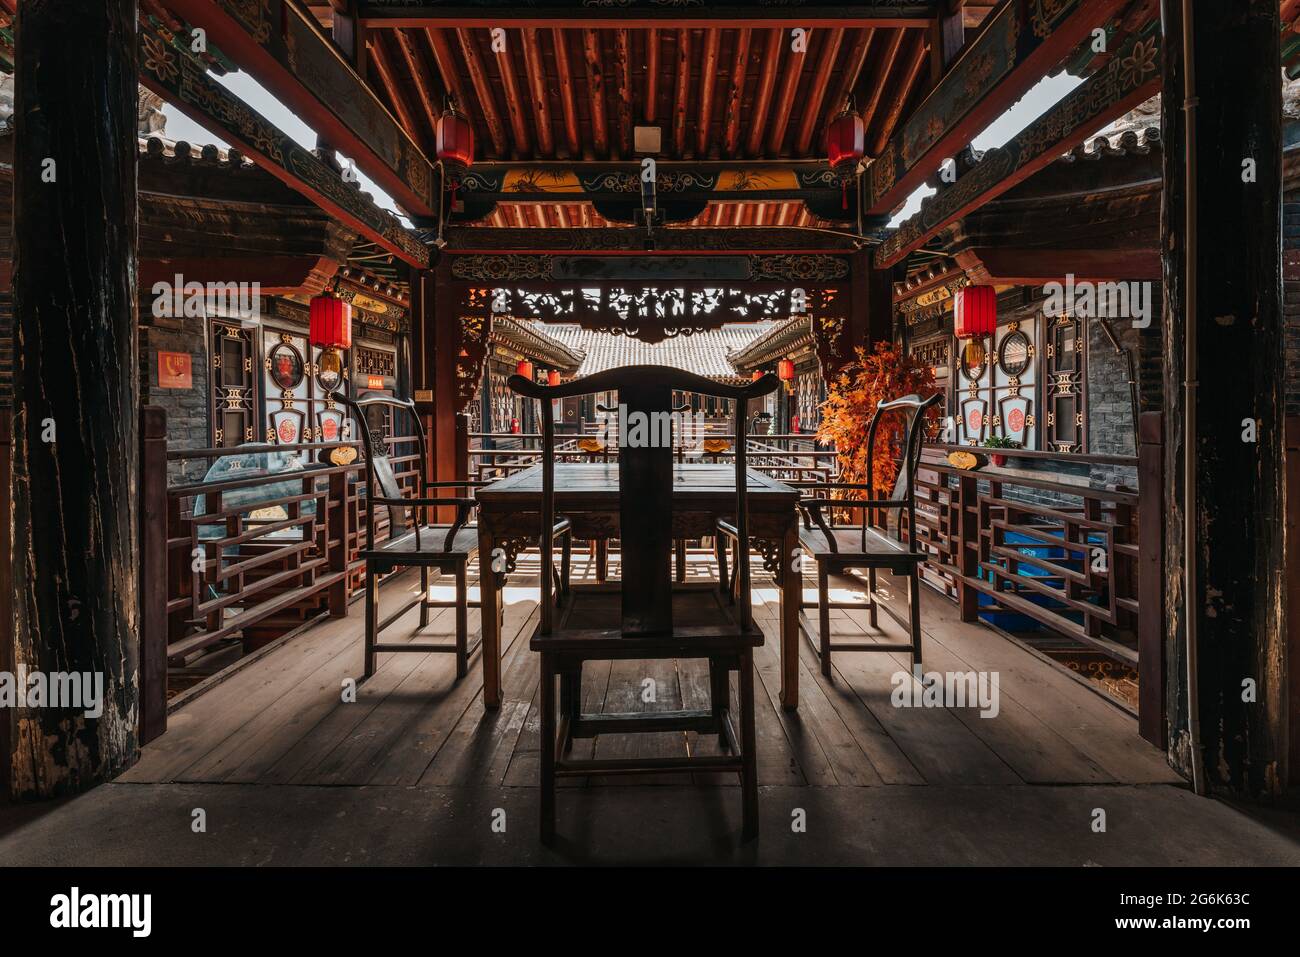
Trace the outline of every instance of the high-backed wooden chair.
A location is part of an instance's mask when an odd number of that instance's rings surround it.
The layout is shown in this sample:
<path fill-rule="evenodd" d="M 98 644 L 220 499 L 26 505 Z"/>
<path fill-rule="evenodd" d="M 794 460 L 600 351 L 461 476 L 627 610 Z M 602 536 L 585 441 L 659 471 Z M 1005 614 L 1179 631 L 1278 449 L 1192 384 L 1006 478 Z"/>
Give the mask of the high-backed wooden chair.
<path fill-rule="evenodd" d="M 618 583 L 573 585 L 556 608 L 550 590 L 551 546 L 543 537 L 540 621 L 529 647 L 541 654 L 541 837 L 546 844 L 554 839 L 557 777 L 668 771 L 735 771 L 741 778 L 743 837 L 753 838 L 758 830 L 753 651 L 764 639 L 751 620 L 748 568 L 739 569 L 738 587 L 743 598 L 732 608 L 714 583 L 674 583 L 671 569 L 673 489 L 675 467 L 671 435 L 664 441 L 620 448 L 617 459 L 622 576 Z M 662 713 L 582 714 L 581 674 L 585 661 L 698 658 L 710 662 L 710 709 Z M 736 400 L 736 434 L 743 435 L 746 400 L 772 392 L 779 383 L 771 374 L 743 387 L 727 386 L 677 369 L 658 366 L 616 368 L 551 388 L 515 375 L 508 383 L 515 392 L 541 401 L 545 410 L 552 399 L 616 390 L 622 416 L 628 417 L 630 436 L 639 415 L 653 425 L 672 413 L 673 389 Z M 669 731 L 717 734 L 725 755 L 583 760 L 569 757 L 574 739 L 599 735 Z M 557 509 L 553 422 L 543 414 L 542 529 L 554 525 Z M 743 534 L 748 527 L 747 473 L 743 442 L 738 442 L 735 463 L 736 496 L 734 521 Z M 729 673 L 738 671 L 740 732 L 732 725 Z"/>
<path fill-rule="evenodd" d="M 815 631 L 802 608 L 818 608 L 816 643 L 824 676 L 832 677 L 831 658 L 832 651 L 911 652 L 913 668 L 922 664 L 919 598 L 919 567 L 927 555 L 912 531 L 906 544 L 872 527 L 871 516 L 875 510 L 897 511 L 896 525 L 900 528 L 905 514 L 907 529 L 915 530 L 915 475 L 919 462 L 926 411 L 942 400 L 939 394 L 923 400 L 915 394 L 879 403 L 867 430 L 865 484 L 819 483 L 805 487 L 810 496 L 798 504 L 804 518 L 799 540 L 802 550 L 817 564 L 818 600 L 814 603 L 801 603 L 800 625 L 811 638 Z M 831 642 L 830 609 L 867 609 L 871 626 L 876 627 L 878 606 L 909 630 L 910 643 Z M 898 476 L 889 498 L 873 498 L 873 466 L 879 426 L 885 415 L 902 415 L 904 424 Z M 868 575 L 868 600 L 864 602 L 830 602 L 829 575 L 864 568 Z M 876 573 L 879 568 L 908 578 L 908 620 L 877 600 Z M 836 525 L 837 514 L 856 513 L 860 521 L 854 526 Z"/>
<path fill-rule="evenodd" d="M 425 439 L 420 429 L 416 428 L 418 494 L 407 496 L 394 470 L 389 445 L 380 431 L 372 429 L 365 412 L 373 407 L 406 412 L 410 422 L 418 422 L 414 402 L 378 395 L 354 400 L 336 392 L 332 397 L 350 409 L 358 426 L 365 455 L 367 480 L 367 503 L 364 544 L 359 554 L 365 563 L 365 622 L 364 679 L 374 674 L 377 652 L 454 652 L 458 678 L 468 671 L 468 608 L 480 605 L 467 599 L 467 566 L 478 550 L 478 528 L 469 524 L 477 503 L 470 495 L 469 481 L 429 481 Z M 418 603 L 420 628 L 428 625 L 429 609 L 455 607 L 455 644 L 424 642 L 380 644 L 377 635 Z M 406 566 L 418 566 L 421 571 L 421 594 L 379 622 L 376 584 L 378 576 Z M 452 602 L 428 598 L 430 568 L 455 577 L 456 597 Z M 375 542 L 376 515 L 381 506 L 389 510 L 389 535 L 385 541 Z M 440 506 L 456 508 L 452 524 L 431 524 L 429 510 Z M 466 494 L 429 497 L 425 495 L 431 489 L 464 489 Z"/>

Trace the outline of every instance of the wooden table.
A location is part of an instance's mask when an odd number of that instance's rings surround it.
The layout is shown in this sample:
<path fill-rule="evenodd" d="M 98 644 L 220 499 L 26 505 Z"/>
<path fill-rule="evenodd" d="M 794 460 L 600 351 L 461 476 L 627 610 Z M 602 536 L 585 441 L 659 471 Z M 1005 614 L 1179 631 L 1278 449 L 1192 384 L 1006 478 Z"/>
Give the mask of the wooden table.
<path fill-rule="evenodd" d="M 542 469 L 535 465 L 477 490 L 482 632 L 483 695 L 486 708 L 498 708 L 501 702 L 500 643 L 503 608 L 501 592 L 506 574 L 513 571 L 518 553 L 539 543 Z M 793 711 L 798 705 L 798 616 L 802 594 L 802 576 L 798 569 L 797 490 L 750 468 L 748 475 L 749 524 L 752 544 L 764 558 L 764 568 L 778 579 L 780 588 L 781 679 L 780 699 L 783 707 Z M 555 465 L 556 514 L 571 519 L 575 539 L 605 539 L 617 537 L 619 520 L 618 462 Z M 731 465 L 675 464 L 672 521 L 673 538 L 692 539 L 713 534 L 716 518 L 733 516 L 735 501 L 734 469 Z"/>

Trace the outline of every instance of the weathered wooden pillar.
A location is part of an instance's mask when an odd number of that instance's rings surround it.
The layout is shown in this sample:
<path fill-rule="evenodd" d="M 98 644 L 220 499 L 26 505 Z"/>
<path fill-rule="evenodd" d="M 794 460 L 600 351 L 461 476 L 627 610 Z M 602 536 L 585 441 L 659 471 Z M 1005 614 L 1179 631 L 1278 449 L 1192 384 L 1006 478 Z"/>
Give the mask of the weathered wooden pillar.
<path fill-rule="evenodd" d="M 1257 794 L 1280 791 L 1286 774 L 1284 751 L 1283 542 L 1283 352 L 1281 316 L 1281 108 L 1278 4 L 1272 0 L 1196 0 L 1192 20 L 1185 25 L 1183 0 L 1162 0 L 1167 39 L 1163 81 L 1164 204 L 1162 212 L 1166 519 L 1166 638 L 1169 654 L 1169 754 L 1172 765 L 1210 788 Z M 1191 416 L 1194 455 L 1189 473 L 1183 433 Z M 1188 553 L 1195 557 L 1190 587 L 1182 567 Z M 1195 747 L 1193 718 L 1199 718 L 1199 747 Z M 1195 367 L 1185 364 L 1185 347 Z"/>
<path fill-rule="evenodd" d="M 870 351 L 878 340 L 888 342 L 893 339 L 893 294 L 891 269 L 874 269 L 870 248 L 854 254 L 851 258 L 851 309 L 846 331 L 848 339 L 844 352 L 851 357 L 855 348 L 862 347 Z"/>
<path fill-rule="evenodd" d="M 14 794 L 38 797 L 79 791 L 113 776 L 133 762 L 138 754 L 138 469 L 139 375 L 136 337 L 137 111 L 136 0 L 43 0 L 20 4 L 15 103 L 14 220 L 15 272 L 15 425 L 13 499 L 14 627 L 18 664 L 35 673 L 80 672 L 103 677 L 102 715 L 88 717 L 82 709 L 26 708 L 16 713 Z"/>

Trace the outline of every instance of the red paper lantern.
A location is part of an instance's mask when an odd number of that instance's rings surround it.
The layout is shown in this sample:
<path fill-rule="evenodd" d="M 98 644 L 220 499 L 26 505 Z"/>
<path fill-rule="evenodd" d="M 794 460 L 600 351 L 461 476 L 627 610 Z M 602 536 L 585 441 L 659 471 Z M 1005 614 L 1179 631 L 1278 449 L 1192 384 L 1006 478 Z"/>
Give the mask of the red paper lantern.
<path fill-rule="evenodd" d="M 995 288 L 989 285 L 970 285 L 957 291 L 954 306 L 954 324 L 955 336 L 959 339 L 981 338 L 994 334 L 997 317 Z"/>
<path fill-rule="evenodd" d="M 759 370 L 755 369 L 752 374 L 752 381 L 758 381 L 762 377 L 763 373 Z"/>
<path fill-rule="evenodd" d="M 521 359 L 518 363 L 516 369 L 516 374 L 530 380 L 534 379 L 534 368 L 532 362 L 526 359 Z"/>
<path fill-rule="evenodd" d="M 865 154 L 865 126 L 861 116 L 851 110 L 846 110 L 831 121 L 827 126 L 826 139 L 827 154 L 830 167 L 837 171 L 844 166 L 855 167 Z"/>
<path fill-rule="evenodd" d="M 559 386 L 561 382 L 561 378 L 560 373 L 556 370 L 549 370 L 547 377 L 547 382 L 548 386 L 553 387 Z"/>
<path fill-rule="evenodd" d="M 795 365 L 792 359 L 781 359 L 778 363 L 778 375 L 779 379 L 785 382 L 792 381 L 795 377 Z"/>
<path fill-rule="evenodd" d="M 454 171 L 460 171 L 473 164 L 474 139 L 472 126 L 467 118 L 453 109 L 447 109 L 439 118 L 436 131 L 436 154 L 446 167 Z"/>
<path fill-rule="evenodd" d="M 310 305 L 309 339 L 312 344 L 328 349 L 349 349 L 351 344 L 351 305 L 327 293 L 311 298 Z"/>

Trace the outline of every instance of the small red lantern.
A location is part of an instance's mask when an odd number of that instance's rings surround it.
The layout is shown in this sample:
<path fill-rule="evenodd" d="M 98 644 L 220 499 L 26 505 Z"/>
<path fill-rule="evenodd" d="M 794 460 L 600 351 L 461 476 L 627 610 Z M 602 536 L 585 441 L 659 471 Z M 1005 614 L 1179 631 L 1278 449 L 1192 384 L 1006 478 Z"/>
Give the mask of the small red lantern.
<path fill-rule="evenodd" d="M 351 304 L 336 298 L 327 291 L 321 295 L 313 297 L 310 302 L 309 338 L 312 344 L 325 348 L 348 349 L 351 344 Z"/>
<path fill-rule="evenodd" d="M 784 382 L 791 382 L 795 377 L 795 364 L 792 359 L 781 359 L 778 363 L 778 378 Z"/>
<path fill-rule="evenodd" d="M 997 327 L 996 291 L 992 285 L 970 285 L 957 291 L 954 306 L 954 332 L 957 339 L 981 338 L 992 335 Z"/>
<path fill-rule="evenodd" d="M 761 378 L 763 374 L 761 370 L 755 369 L 752 374 L 752 380 L 757 381 Z"/>
<path fill-rule="evenodd" d="M 548 386 L 553 387 L 560 386 L 561 380 L 560 373 L 556 370 L 550 370 L 547 375 L 547 382 Z"/>
<path fill-rule="evenodd" d="M 516 374 L 526 379 L 533 380 L 534 376 L 534 368 L 532 362 L 526 359 L 521 359 L 518 363 L 516 369 Z"/>
<path fill-rule="evenodd" d="M 311 298 L 309 313 L 309 342 L 322 350 L 317 365 L 317 380 L 327 393 L 331 393 L 342 383 L 343 365 L 342 351 L 351 347 L 351 304 L 334 297 L 327 291 L 322 295 Z"/>
<path fill-rule="evenodd" d="M 453 109 L 448 108 L 439 118 L 436 131 L 436 154 L 446 167 L 454 171 L 460 171 L 472 165 L 474 152 L 473 131 L 472 126 L 466 117 Z"/>
<path fill-rule="evenodd" d="M 828 123 L 826 134 L 826 145 L 829 164 L 832 170 L 838 171 L 841 167 L 848 166 L 853 169 L 865 154 L 865 125 L 861 117 L 852 109 L 847 109 Z"/>

